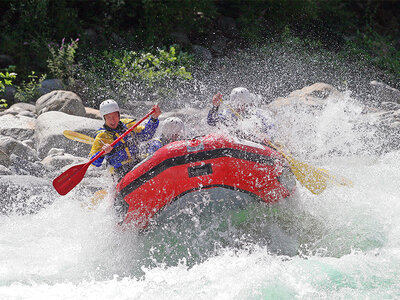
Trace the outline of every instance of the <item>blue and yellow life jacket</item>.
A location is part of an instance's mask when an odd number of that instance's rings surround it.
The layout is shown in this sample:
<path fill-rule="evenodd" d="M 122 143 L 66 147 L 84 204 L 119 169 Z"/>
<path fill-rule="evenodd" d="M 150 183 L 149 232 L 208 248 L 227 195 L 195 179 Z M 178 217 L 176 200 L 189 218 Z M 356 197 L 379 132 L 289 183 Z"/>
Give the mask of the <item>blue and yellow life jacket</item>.
<path fill-rule="evenodd" d="M 139 142 L 148 140 L 152 138 L 158 126 L 159 121 L 150 119 L 145 126 L 137 126 L 133 131 L 118 142 L 110 153 L 103 155 L 92 164 L 98 167 L 102 165 L 104 157 L 110 165 L 115 168 L 119 168 L 124 165 L 138 160 L 139 152 Z M 96 132 L 95 140 L 90 153 L 92 158 L 100 152 L 104 144 L 110 144 L 113 142 L 131 127 L 137 123 L 133 120 L 127 119 L 121 119 L 116 129 L 113 129 L 105 125 Z"/>

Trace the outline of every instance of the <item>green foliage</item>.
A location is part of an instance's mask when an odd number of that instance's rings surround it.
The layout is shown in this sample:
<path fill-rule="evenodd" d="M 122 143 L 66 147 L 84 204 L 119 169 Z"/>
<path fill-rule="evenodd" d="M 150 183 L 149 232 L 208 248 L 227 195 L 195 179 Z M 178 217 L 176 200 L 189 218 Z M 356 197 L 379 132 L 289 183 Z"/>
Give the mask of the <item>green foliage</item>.
<path fill-rule="evenodd" d="M 7 85 L 8 86 L 12 86 L 13 84 L 13 80 L 15 80 L 17 75 L 14 71 L 15 70 L 15 66 L 9 66 L 8 68 L 4 69 L 4 72 L 0 72 L 0 93 L 4 92 Z M 6 100 L 4 99 L 0 99 L 0 108 L 6 108 L 8 105 Z"/>
<path fill-rule="evenodd" d="M 36 99 L 39 95 L 38 89 L 41 85 L 42 81 L 46 78 L 46 74 L 44 74 L 40 77 L 36 75 L 34 71 L 33 70 L 29 76 L 28 75 L 29 81 L 23 81 L 20 85 L 16 87 L 17 91 L 15 95 L 15 97 L 18 101 L 23 102 L 29 102 Z"/>
<path fill-rule="evenodd" d="M 133 51 L 125 51 L 122 58 L 117 58 L 113 61 L 116 68 L 116 74 L 121 81 L 142 81 L 149 85 L 150 87 L 167 79 L 182 79 L 187 80 L 192 79 L 191 73 L 186 70 L 186 67 L 192 59 L 191 56 L 184 52 L 180 52 L 177 54 L 175 47 L 171 46 L 169 51 L 158 49 L 156 54 L 142 52 L 140 53 Z"/>
<path fill-rule="evenodd" d="M 281 38 L 289 29 L 292 41 L 296 38 L 306 41 L 312 41 L 314 48 L 322 46 L 334 51 L 344 51 L 343 55 L 361 55 L 371 63 L 385 70 L 398 74 L 399 55 L 393 43 L 398 40 L 400 35 L 398 18 L 400 6 L 398 1 L 300 0 L 200 0 L 102 0 L 92 1 L 70 0 L 2 0 L 0 4 L 1 17 L 0 22 L 0 53 L 12 56 L 17 67 L 16 72 L 20 75 L 16 79 L 17 83 L 28 76 L 32 70 L 42 73 L 51 73 L 65 82 L 72 90 L 76 76 L 76 62 L 82 63 L 95 52 L 100 53 L 107 49 L 110 55 L 124 63 L 123 58 L 130 55 L 132 59 L 147 61 L 153 66 L 153 58 L 149 57 L 137 50 L 138 57 L 129 52 L 123 53 L 122 49 L 145 49 L 166 46 L 175 42 L 171 36 L 171 32 L 183 32 L 188 36 L 192 43 L 210 46 L 210 42 L 220 35 L 224 35 L 219 25 L 220 16 L 231 17 L 235 20 L 241 36 L 227 36 L 233 44 L 244 45 L 255 43 L 262 46 Z M 132 73 L 131 79 L 147 82 L 158 81 L 154 79 L 163 76 L 158 70 L 138 70 L 128 64 L 123 72 Z M 62 48 L 51 47 L 50 56 L 44 50 L 50 41 L 57 41 L 70 36 L 80 36 L 79 53 L 83 55 L 76 57 L 77 41 Z M 112 78 L 114 74 L 114 62 L 102 62 L 98 60 L 94 69 L 105 69 L 104 78 Z M 146 63 L 137 62 L 145 69 Z M 93 71 L 79 69 L 80 73 Z M 186 72 L 182 70 L 180 77 L 184 77 Z M 124 74 L 116 74 L 123 78 Z M 151 54 L 158 57 L 159 53 Z"/>
<path fill-rule="evenodd" d="M 0 92 L 2 92 L 5 90 L 5 86 L 7 85 L 11 86 L 14 79 L 15 81 L 17 74 L 14 72 L 13 71 L 15 70 L 15 66 L 9 66 L 8 68 L 3 71 L 5 72 L 0 72 Z"/>
<path fill-rule="evenodd" d="M 395 40 L 388 36 L 383 36 L 372 30 L 368 30 L 367 32 L 358 32 L 354 39 L 347 41 L 344 49 L 341 54 L 344 56 L 350 56 L 358 59 L 360 64 L 370 64 L 378 67 L 384 70 L 388 70 L 394 74 L 399 81 L 400 77 L 400 50 L 398 50 L 394 47 Z"/>
<path fill-rule="evenodd" d="M 76 67 L 75 64 L 75 54 L 78 47 L 78 43 L 79 39 L 73 40 L 71 38 L 71 42 L 67 44 L 65 43 L 65 39 L 63 39 L 61 45 L 50 44 L 48 45 L 50 53 L 50 56 L 47 61 L 50 72 L 57 78 L 63 80 L 66 85 L 70 87 L 74 85 L 74 75 Z"/>
<path fill-rule="evenodd" d="M 171 1 L 149 0 L 142 0 L 142 8 L 143 15 L 140 19 L 142 30 L 137 32 L 138 36 L 142 39 L 145 46 L 160 45 L 160 41 L 166 43 L 168 42 L 168 34 L 174 31 L 183 30 L 187 32 L 193 32 L 196 34 L 200 34 L 206 31 L 212 20 L 217 14 L 215 1 L 211 0 L 204 0 L 200 1 L 196 0 L 177 0 Z"/>

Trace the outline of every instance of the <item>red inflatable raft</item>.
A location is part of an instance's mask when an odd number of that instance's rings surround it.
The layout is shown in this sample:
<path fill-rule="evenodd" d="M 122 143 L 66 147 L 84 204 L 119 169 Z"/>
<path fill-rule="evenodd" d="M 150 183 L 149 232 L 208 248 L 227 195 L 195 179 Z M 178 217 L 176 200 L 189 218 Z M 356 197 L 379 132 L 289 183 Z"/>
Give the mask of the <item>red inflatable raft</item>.
<path fill-rule="evenodd" d="M 185 194 L 202 189 L 207 189 L 219 187 L 236 190 L 254 195 L 266 202 L 275 202 L 288 196 L 294 191 L 295 183 L 293 175 L 280 154 L 269 147 L 251 142 L 214 135 L 209 135 L 189 140 L 177 141 L 164 146 L 139 164 L 118 183 L 116 191 L 115 206 L 121 217 L 121 223 L 129 223 L 133 222 L 140 228 L 146 227 L 150 218 L 160 211 L 166 205 Z"/>

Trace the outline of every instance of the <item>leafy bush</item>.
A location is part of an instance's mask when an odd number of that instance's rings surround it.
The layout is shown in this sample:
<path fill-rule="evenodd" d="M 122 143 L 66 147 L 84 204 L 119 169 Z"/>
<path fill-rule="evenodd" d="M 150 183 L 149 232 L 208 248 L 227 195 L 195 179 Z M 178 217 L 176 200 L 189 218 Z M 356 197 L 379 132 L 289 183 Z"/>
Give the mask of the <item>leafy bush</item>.
<path fill-rule="evenodd" d="M 74 74 L 76 69 L 75 60 L 75 54 L 78 47 L 78 43 L 79 39 L 73 40 L 71 38 L 71 42 L 67 44 L 65 42 L 65 37 L 62 41 L 60 47 L 56 44 L 52 43 L 48 45 L 50 53 L 50 56 L 47 61 L 50 72 L 57 78 L 64 81 L 67 86 L 72 87 L 74 84 Z"/>
<path fill-rule="evenodd" d="M 347 41 L 342 54 L 344 56 L 351 56 L 359 59 L 359 63 L 377 66 L 382 69 L 390 71 L 400 81 L 400 50 L 395 49 L 395 40 L 389 36 L 383 36 L 372 30 L 367 31 L 362 33 L 358 31 L 354 39 Z"/>
<path fill-rule="evenodd" d="M 192 60 L 191 56 L 184 52 L 180 52 L 177 54 L 175 47 L 171 45 L 169 51 L 158 49 L 156 54 L 142 52 L 128 51 L 124 52 L 123 58 L 117 58 L 113 61 L 116 68 L 116 75 L 118 76 L 118 80 L 125 81 L 140 81 L 145 82 L 148 86 L 152 87 L 155 83 L 159 83 L 167 79 L 192 79 L 191 73 L 187 71 L 185 66 Z"/>
<path fill-rule="evenodd" d="M 40 77 L 36 75 L 34 71 L 33 72 L 32 70 L 31 75 L 28 75 L 29 81 L 24 81 L 18 86 L 16 86 L 17 91 L 15 95 L 15 98 L 21 102 L 28 102 L 36 99 L 39 95 L 38 89 L 41 85 L 42 81 L 46 78 L 46 74 L 44 74 Z"/>
<path fill-rule="evenodd" d="M 14 79 L 16 79 L 17 74 L 14 72 L 15 68 L 15 66 L 10 66 L 3 71 L 5 72 L 0 72 L 0 93 L 4 92 L 7 85 L 8 86 L 12 86 L 13 83 L 12 83 Z M 0 99 L 0 108 L 6 108 L 8 105 L 6 100 L 4 99 Z"/>

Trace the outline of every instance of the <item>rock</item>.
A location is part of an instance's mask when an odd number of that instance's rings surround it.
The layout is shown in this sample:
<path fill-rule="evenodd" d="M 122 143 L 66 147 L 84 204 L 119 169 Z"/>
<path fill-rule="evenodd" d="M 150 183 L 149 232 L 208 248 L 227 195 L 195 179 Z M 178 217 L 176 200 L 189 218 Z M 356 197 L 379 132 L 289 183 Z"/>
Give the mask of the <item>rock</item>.
<path fill-rule="evenodd" d="M 10 164 L 10 158 L 8 154 L 3 150 L 0 147 L 0 165 L 5 166 L 9 166 Z"/>
<path fill-rule="evenodd" d="M 50 171 L 60 170 L 62 168 L 66 166 L 70 166 L 85 163 L 89 160 L 86 158 L 80 157 L 76 157 L 70 154 L 66 153 L 65 154 L 63 149 L 56 149 L 54 148 L 49 151 L 49 155 L 43 159 L 41 163 L 45 166 L 46 169 Z"/>
<path fill-rule="evenodd" d="M 90 151 L 91 147 L 90 145 L 71 140 L 64 137 L 63 132 L 65 130 L 70 130 L 85 134 L 93 137 L 95 133 L 103 125 L 103 121 L 94 119 L 69 115 L 61 112 L 51 111 L 40 115 L 36 122 L 36 128 L 34 137 L 35 141 L 35 148 L 40 158 L 46 157 L 49 151 L 56 146 L 56 147 L 65 149 L 66 152 L 78 157 L 86 157 Z"/>
<path fill-rule="evenodd" d="M 27 103 L 19 102 L 20 103 L 16 103 L 9 107 L 10 108 L 6 110 L 2 113 L 5 114 L 14 114 L 12 115 L 20 114 L 27 111 L 30 112 L 35 113 L 36 109 L 35 110 L 35 105 Z"/>
<path fill-rule="evenodd" d="M 184 32 L 172 32 L 170 35 L 173 43 L 179 44 L 180 45 L 184 47 L 190 46 L 191 43 L 186 33 Z"/>
<path fill-rule="evenodd" d="M 36 120 L 33 118 L 20 115 L 7 114 L 0 116 L 0 134 L 5 136 L 9 136 L 14 138 L 18 140 L 24 140 L 32 138 L 34 134 Z"/>
<path fill-rule="evenodd" d="M 7 215 L 12 213 L 21 214 L 25 214 L 34 213 L 38 211 L 53 202 L 56 197 L 56 193 L 52 185 L 50 180 L 27 175 L 0 175 L 0 192 L 2 201 L 0 203 L 0 212 Z"/>
<path fill-rule="evenodd" d="M 381 82 L 375 81 L 371 81 L 370 84 L 372 88 L 372 92 L 377 100 L 381 103 L 384 102 L 390 102 L 399 103 L 400 105 L 400 91 L 394 88 L 393 88 L 386 84 Z"/>
<path fill-rule="evenodd" d="M 27 140 L 22 141 L 22 143 L 26 146 L 31 148 L 34 149 L 34 141 L 30 139 Z"/>
<path fill-rule="evenodd" d="M 58 111 L 73 115 L 80 116 L 85 116 L 86 112 L 84 106 L 80 97 L 73 92 L 60 90 L 56 90 L 42 96 L 36 101 L 36 114 L 40 115 L 48 111 Z"/>
<path fill-rule="evenodd" d="M 205 47 L 198 45 L 193 45 L 192 48 L 192 50 L 195 56 L 201 60 L 204 61 L 209 61 L 213 58 L 211 53 L 210 50 Z"/>
<path fill-rule="evenodd" d="M 6 167 L 2 165 L 0 165 L 0 175 L 12 175 L 13 173 Z"/>
<path fill-rule="evenodd" d="M 39 159 L 35 151 L 31 148 L 25 145 L 21 142 L 11 137 L 0 137 L 0 148 L 3 152 L 9 156 L 12 154 L 25 160 L 32 162 L 38 161 Z"/>
<path fill-rule="evenodd" d="M 0 95 L 0 99 L 4 99 L 9 103 L 11 103 L 15 101 L 16 88 L 13 86 L 6 85 L 5 88 L 4 92 L 1 92 Z"/>
<path fill-rule="evenodd" d="M 305 106 L 311 109 L 321 109 L 326 103 L 326 99 L 330 96 L 344 97 L 342 93 L 341 93 L 330 84 L 322 83 L 317 83 L 303 88 L 299 90 L 295 90 L 286 97 L 280 97 L 276 99 L 267 106 L 271 111 L 276 112 L 279 110 L 283 109 L 287 106 Z"/>
<path fill-rule="evenodd" d="M 89 118 L 98 119 L 102 120 L 102 118 L 100 114 L 100 111 L 96 109 L 88 107 L 85 107 L 85 113 L 86 111 L 85 117 Z"/>
<path fill-rule="evenodd" d="M 18 156 L 14 154 L 11 154 L 10 157 L 11 164 L 10 168 L 13 172 L 14 174 L 21 175 L 30 175 L 38 177 L 43 177 L 47 172 L 43 165 L 39 162 L 33 162 L 29 161 L 22 156 Z"/>
<path fill-rule="evenodd" d="M 38 91 L 40 95 L 44 95 L 52 91 L 57 90 L 62 90 L 64 87 L 62 80 L 58 79 L 46 79 L 42 81 L 41 85 L 38 89 Z"/>

